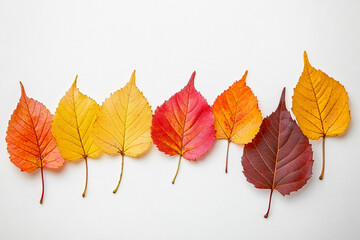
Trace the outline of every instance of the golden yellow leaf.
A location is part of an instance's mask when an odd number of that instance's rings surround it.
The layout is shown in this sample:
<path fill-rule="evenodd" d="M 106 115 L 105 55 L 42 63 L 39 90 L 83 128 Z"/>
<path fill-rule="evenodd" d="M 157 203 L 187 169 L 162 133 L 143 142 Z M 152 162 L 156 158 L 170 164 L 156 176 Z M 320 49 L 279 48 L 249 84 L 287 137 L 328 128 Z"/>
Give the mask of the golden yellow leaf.
<path fill-rule="evenodd" d="M 84 158 L 86 165 L 86 181 L 83 196 L 84 197 L 86 192 L 88 175 L 87 158 L 89 157 L 94 158 L 98 157 L 102 152 L 93 142 L 93 138 L 92 134 L 93 124 L 100 109 L 100 106 L 92 99 L 82 94 L 76 86 L 77 76 L 71 88 L 66 93 L 64 97 L 60 101 L 52 123 L 52 133 L 56 139 L 58 148 L 62 156 L 69 161 L 74 161 Z"/>
<path fill-rule="evenodd" d="M 152 111 L 146 99 L 136 86 L 135 83 L 135 71 L 134 71 L 129 82 L 127 83 L 125 87 L 110 95 L 110 97 L 105 100 L 94 124 L 94 128 L 93 132 L 95 144 L 108 154 L 122 154 L 122 167 L 119 181 L 114 193 L 116 192 L 120 184 L 123 172 L 124 156 L 136 157 L 148 150 L 152 142 L 150 131 L 152 120 Z"/>
<path fill-rule="evenodd" d="M 312 67 L 309 62 L 306 52 L 304 52 L 304 68 L 301 76 L 294 90 L 292 110 L 298 122 L 301 129 L 306 136 L 311 139 L 316 140 L 322 137 L 323 139 L 323 165 L 322 172 L 319 178 L 323 179 L 325 160 L 324 148 L 325 136 L 337 136 L 345 131 L 350 121 L 350 114 L 348 102 L 348 95 L 343 85 L 323 72 Z"/>

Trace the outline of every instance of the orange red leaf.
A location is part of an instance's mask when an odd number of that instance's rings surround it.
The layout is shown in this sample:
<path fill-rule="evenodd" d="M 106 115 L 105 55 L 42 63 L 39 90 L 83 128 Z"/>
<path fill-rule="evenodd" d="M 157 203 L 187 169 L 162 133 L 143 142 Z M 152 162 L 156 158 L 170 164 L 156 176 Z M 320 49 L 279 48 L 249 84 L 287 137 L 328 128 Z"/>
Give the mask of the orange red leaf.
<path fill-rule="evenodd" d="M 63 165 L 65 161 L 62 157 L 56 145 L 56 141 L 51 132 L 51 124 L 53 116 L 47 108 L 41 103 L 31 98 L 27 97 L 22 83 L 20 81 L 21 91 L 21 96 L 18 104 L 12 115 L 8 126 L 6 140 L 7 144 L 7 149 L 10 155 L 11 162 L 21 169 L 21 171 L 31 172 L 39 168 L 41 169 L 42 183 L 42 193 L 40 203 L 42 203 L 44 194 L 44 187 L 43 168 L 55 169 Z"/>

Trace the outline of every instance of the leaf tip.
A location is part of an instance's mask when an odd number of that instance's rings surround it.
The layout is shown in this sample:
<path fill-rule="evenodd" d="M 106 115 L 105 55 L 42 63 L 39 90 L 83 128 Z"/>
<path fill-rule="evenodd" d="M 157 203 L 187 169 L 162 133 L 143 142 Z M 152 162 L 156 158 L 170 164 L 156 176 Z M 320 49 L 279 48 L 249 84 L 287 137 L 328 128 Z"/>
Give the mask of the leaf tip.
<path fill-rule="evenodd" d="M 309 64 L 310 65 L 308 58 L 307 53 L 308 52 L 304 51 L 304 63 L 305 65 Z"/>
<path fill-rule="evenodd" d="M 246 82 L 248 71 L 249 70 L 246 70 L 242 78 L 245 82 Z"/>
<path fill-rule="evenodd" d="M 136 70 L 134 70 L 132 74 L 130 79 L 130 83 L 134 83 L 135 85 L 135 76 Z"/>
<path fill-rule="evenodd" d="M 21 81 L 20 82 L 21 92 L 21 96 L 24 97 L 26 96 L 25 90 L 23 85 Z"/>
<path fill-rule="evenodd" d="M 280 97 L 279 107 L 281 105 L 285 105 L 285 99 L 286 87 L 284 87 L 282 91 L 281 98 Z"/>
<path fill-rule="evenodd" d="M 282 99 L 285 98 L 286 87 L 284 87 L 282 91 L 281 97 Z"/>
<path fill-rule="evenodd" d="M 76 75 L 75 79 L 72 85 L 73 88 L 76 88 L 78 75 Z"/>
<path fill-rule="evenodd" d="M 196 71 L 194 71 L 191 76 L 188 83 L 188 86 L 190 86 L 194 87 L 194 81 L 196 73 Z"/>

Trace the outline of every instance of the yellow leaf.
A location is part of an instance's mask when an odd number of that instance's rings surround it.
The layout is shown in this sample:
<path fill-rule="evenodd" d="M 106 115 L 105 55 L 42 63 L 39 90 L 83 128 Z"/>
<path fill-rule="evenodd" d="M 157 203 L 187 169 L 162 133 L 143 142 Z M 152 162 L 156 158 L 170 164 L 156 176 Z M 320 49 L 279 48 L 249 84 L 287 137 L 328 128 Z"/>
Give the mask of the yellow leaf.
<path fill-rule="evenodd" d="M 100 106 L 92 99 L 82 94 L 76 86 L 77 76 L 71 88 L 66 93 L 64 97 L 60 101 L 52 123 L 52 133 L 56 139 L 58 148 L 64 158 L 69 161 L 73 161 L 81 159 L 85 159 L 86 167 L 86 182 L 83 196 L 85 196 L 87 184 L 87 177 L 88 173 L 87 164 L 87 157 L 96 158 L 103 152 L 93 143 L 93 138 L 92 134 L 93 124 L 100 109 Z"/>
<path fill-rule="evenodd" d="M 343 85 L 323 72 L 312 67 L 309 62 L 306 52 L 304 52 L 304 68 L 301 76 L 294 90 L 292 110 L 298 122 L 301 129 L 306 136 L 311 139 L 316 140 L 322 137 L 323 139 L 323 168 L 319 179 L 323 179 L 325 155 L 324 154 L 324 142 L 326 136 L 337 136 L 345 131 L 350 121 L 350 114 L 348 102 L 348 95 Z"/>
<path fill-rule="evenodd" d="M 136 157 L 148 150 L 152 142 L 150 131 L 152 120 L 152 112 L 147 100 L 135 85 L 135 71 L 134 71 L 129 82 L 127 83 L 125 87 L 112 94 L 109 98 L 105 100 L 94 124 L 94 128 L 93 132 L 95 144 L 108 154 L 122 154 L 122 167 L 119 182 L 114 192 L 114 194 L 117 190 L 121 181 L 123 169 L 124 155 L 132 157 Z"/>

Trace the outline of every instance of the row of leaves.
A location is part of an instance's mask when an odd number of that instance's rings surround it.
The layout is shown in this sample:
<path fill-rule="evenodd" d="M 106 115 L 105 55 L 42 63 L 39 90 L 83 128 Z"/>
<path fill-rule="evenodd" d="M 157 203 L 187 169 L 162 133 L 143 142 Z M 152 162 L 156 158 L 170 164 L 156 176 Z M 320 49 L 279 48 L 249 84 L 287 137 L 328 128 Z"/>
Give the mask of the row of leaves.
<path fill-rule="evenodd" d="M 258 106 L 257 98 L 246 84 L 247 71 L 242 78 L 217 97 L 213 105 L 209 106 L 205 99 L 194 87 L 195 71 L 185 87 L 156 109 L 154 115 L 146 99 L 135 85 L 135 70 L 126 86 L 112 94 L 100 106 L 92 99 L 82 94 L 76 86 L 77 78 L 61 100 L 54 116 L 49 111 L 43 104 L 26 96 L 24 88 L 21 83 L 21 98 L 9 122 L 6 139 L 11 161 L 23 171 L 30 172 L 40 168 L 42 180 L 42 192 L 40 204 L 43 200 L 44 192 L 43 168 L 58 168 L 68 161 L 84 160 L 86 164 L 86 182 L 83 197 L 86 193 L 88 174 L 87 158 L 97 158 L 104 152 L 108 154 L 120 154 L 122 158 L 120 178 L 114 193 L 118 190 L 123 175 L 124 156 L 137 157 L 145 153 L 153 141 L 160 151 L 170 155 L 179 155 L 177 170 L 172 183 L 174 184 L 182 158 L 192 161 L 199 159 L 211 148 L 216 138 L 228 140 L 225 172 L 227 172 L 229 147 L 231 142 L 238 144 L 245 145 L 242 159 L 243 171 L 248 181 L 257 188 L 270 189 L 269 207 L 265 217 L 269 214 L 272 193 L 276 188 L 283 196 L 301 188 L 312 175 L 313 153 L 308 138 L 313 139 L 323 138 L 323 147 L 326 136 L 335 136 L 345 131 L 350 119 L 347 93 L 340 83 L 310 65 L 305 51 L 304 56 L 304 70 L 294 90 L 292 110 L 299 124 L 293 120 L 285 104 L 285 87 L 282 93 L 278 107 L 271 115 L 263 119 Z M 324 162 L 320 178 L 324 177 Z"/>

